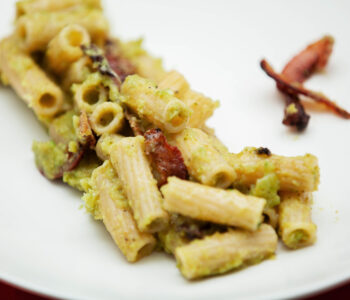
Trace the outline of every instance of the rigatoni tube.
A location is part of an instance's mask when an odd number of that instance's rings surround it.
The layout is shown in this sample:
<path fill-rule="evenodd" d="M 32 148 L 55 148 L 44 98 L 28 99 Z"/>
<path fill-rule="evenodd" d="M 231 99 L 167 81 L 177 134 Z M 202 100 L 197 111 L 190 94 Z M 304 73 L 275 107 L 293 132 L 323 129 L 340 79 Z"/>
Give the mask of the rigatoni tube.
<path fill-rule="evenodd" d="M 20 41 L 16 37 L 12 36 L 1 41 L 0 46 L 0 69 L 10 84 L 22 100 L 27 103 L 27 105 L 33 109 L 39 119 L 53 117 L 61 110 L 64 96 L 60 88 L 52 81 L 48 77 L 33 60 L 29 55 L 22 50 Z"/>
<path fill-rule="evenodd" d="M 239 230 L 230 230 L 226 233 L 217 233 L 202 240 L 196 240 L 187 245 L 176 248 L 175 255 L 179 269 L 185 278 L 189 279 L 194 279 L 217 274 L 221 274 L 246 265 L 258 263 L 267 258 L 275 253 L 277 245 L 277 236 L 274 230 L 270 225 L 262 224 L 258 230 L 254 232 Z"/>
<path fill-rule="evenodd" d="M 85 28 L 79 25 L 75 24 L 70 24 L 65 27 L 60 31 L 56 37 L 51 40 L 48 46 L 45 59 L 48 66 L 52 71 L 59 74 L 65 71 L 72 63 L 76 61 L 84 55 L 80 46 L 90 43 L 90 37 L 88 33 Z"/>
<path fill-rule="evenodd" d="M 162 79 L 158 84 L 159 89 L 169 89 L 173 91 L 175 96 L 179 98 L 180 99 L 182 99 L 183 95 L 188 91 L 190 87 L 188 82 L 186 80 L 183 75 L 178 72 L 174 70 L 165 74 L 165 75 Z"/>
<path fill-rule="evenodd" d="M 45 12 L 39 12 L 21 16 L 16 23 L 16 34 L 24 40 L 24 47 L 26 51 L 31 52 L 39 50 L 45 50 L 49 42 L 66 26 L 73 23 L 82 26 L 89 32 L 91 39 L 95 44 L 105 40 L 108 33 L 108 23 L 101 10 L 95 9 L 89 9 L 83 8 L 81 9 L 77 9 L 65 11 Z"/>
<path fill-rule="evenodd" d="M 127 77 L 122 85 L 121 90 L 122 95 L 124 96 L 123 101 L 129 108 L 141 117 L 170 133 L 178 132 L 184 129 L 188 121 L 190 113 L 189 109 L 183 102 L 176 98 L 170 90 L 162 90 L 158 89 L 155 83 L 149 80 L 142 78 L 137 75 L 132 75 Z"/>
<path fill-rule="evenodd" d="M 278 222 L 279 228 L 279 235 L 286 246 L 294 249 L 313 244 L 316 240 L 316 225 L 312 222 L 311 215 L 311 193 L 281 193 L 281 203 L 279 206 L 279 218 Z"/>
<path fill-rule="evenodd" d="M 96 146 L 96 153 L 99 158 L 104 161 L 105 160 L 109 160 L 110 158 L 110 154 L 115 144 L 123 138 L 124 138 L 124 136 L 117 134 L 104 133 L 101 136 L 98 140 Z"/>
<path fill-rule="evenodd" d="M 122 107 L 118 104 L 113 102 L 105 102 L 96 106 L 91 115 L 90 120 L 91 125 L 94 131 L 97 135 L 101 135 L 104 133 L 115 133 L 119 131 L 122 127 L 124 122 L 124 115 Z"/>
<path fill-rule="evenodd" d="M 72 89 L 74 94 L 74 103 L 76 107 L 79 111 L 84 111 L 88 113 L 92 113 L 97 106 L 98 105 L 108 100 L 108 93 L 103 83 L 103 79 L 98 73 L 94 73 L 89 75 L 87 79 L 81 84 L 73 85 Z"/>
<path fill-rule="evenodd" d="M 276 174 L 280 184 L 280 190 L 283 191 L 298 192 L 307 191 L 309 192 L 317 190 L 320 176 L 317 158 L 313 155 L 307 154 L 303 156 L 289 157 L 274 155 L 258 154 L 258 149 L 250 147 L 237 154 L 231 154 L 231 164 L 235 170 L 237 175 L 237 183 L 248 187 L 252 184 L 255 184 L 256 180 L 263 177 L 267 173 L 273 172 Z"/>
<path fill-rule="evenodd" d="M 266 203 L 265 199 L 259 198 L 253 196 L 245 195 L 235 190 L 224 190 L 207 186 L 197 183 L 179 179 L 176 177 L 170 177 L 167 184 L 162 187 L 161 191 L 164 197 L 164 208 L 168 211 L 174 213 L 178 213 L 195 219 L 244 228 L 250 230 L 256 230 L 262 219 L 263 210 Z"/>
<path fill-rule="evenodd" d="M 226 188 L 232 184 L 236 177 L 233 167 L 226 161 L 224 157 L 213 145 L 209 136 L 200 129 L 192 128 L 185 128 L 182 132 L 172 136 L 170 141 L 179 148 L 182 154 L 190 175 L 198 181 L 204 184 L 217 187 Z"/>
<path fill-rule="evenodd" d="M 129 202 L 133 210 L 134 216 L 140 230 L 144 232 L 156 232 L 165 228 L 168 221 L 168 215 L 162 207 L 162 197 L 157 187 L 157 183 L 153 176 L 146 156 L 144 150 L 144 139 L 142 136 L 123 138 L 113 147 L 110 155 L 112 164 L 121 180 Z"/>
<path fill-rule="evenodd" d="M 88 76 L 92 73 L 92 63 L 89 57 L 84 56 L 79 59 L 71 64 L 64 74 L 62 82 L 62 86 L 64 90 L 69 91 L 70 91 L 73 84 L 79 84 L 86 80 Z"/>
<path fill-rule="evenodd" d="M 212 116 L 215 110 L 219 105 L 219 101 L 214 101 L 210 98 L 198 92 L 193 91 L 189 89 L 180 99 L 191 109 L 193 113 L 192 113 L 188 123 L 188 127 L 202 128 L 208 118 Z"/>
<path fill-rule="evenodd" d="M 93 185 L 96 189 L 99 198 L 98 203 L 103 222 L 113 239 L 127 259 L 128 261 L 133 262 L 151 253 L 155 246 L 156 242 L 155 238 L 151 234 L 140 232 L 133 218 L 132 213 L 128 205 L 127 201 L 123 192 L 121 183 L 119 179 L 116 175 L 110 162 L 107 159 L 102 166 L 93 171 L 92 178 Z"/>
<path fill-rule="evenodd" d="M 36 12 L 41 12 L 45 11 L 46 12 L 62 10 L 66 9 L 70 9 L 77 6 L 85 6 L 87 7 L 101 9 L 101 0 L 61 0 L 57 1 L 43 0 L 23 0 L 16 3 L 16 14 L 17 18 L 23 15 L 28 14 L 32 14 Z"/>

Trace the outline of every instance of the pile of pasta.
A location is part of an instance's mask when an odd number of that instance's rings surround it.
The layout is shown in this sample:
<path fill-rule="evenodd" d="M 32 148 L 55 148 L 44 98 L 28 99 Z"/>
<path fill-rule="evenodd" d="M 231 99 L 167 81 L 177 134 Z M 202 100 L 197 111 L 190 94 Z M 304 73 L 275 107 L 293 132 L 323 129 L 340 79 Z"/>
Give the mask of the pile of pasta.
<path fill-rule="evenodd" d="M 218 106 L 217 102 L 192 89 L 180 72 L 164 70 L 161 60 L 153 57 L 142 48 L 142 40 L 123 42 L 109 36 L 107 19 L 103 15 L 100 0 L 25 0 L 18 2 L 14 33 L 0 42 L 0 70 L 3 83 L 10 85 L 47 129 L 52 140 L 33 143 L 36 164 L 41 173 L 51 180 L 62 180 L 82 192 L 86 209 L 98 220 L 102 221 L 118 247 L 130 263 L 136 261 L 156 250 L 161 249 L 175 256 L 178 268 L 188 280 L 225 272 L 259 262 L 274 255 L 279 237 L 287 247 L 294 249 L 312 244 L 316 238 L 316 227 L 311 218 L 312 192 L 318 189 L 319 171 L 317 158 L 310 154 L 294 157 L 279 156 L 271 153 L 269 149 L 249 147 L 238 153 L 230 153 L 205 123 Z"/>

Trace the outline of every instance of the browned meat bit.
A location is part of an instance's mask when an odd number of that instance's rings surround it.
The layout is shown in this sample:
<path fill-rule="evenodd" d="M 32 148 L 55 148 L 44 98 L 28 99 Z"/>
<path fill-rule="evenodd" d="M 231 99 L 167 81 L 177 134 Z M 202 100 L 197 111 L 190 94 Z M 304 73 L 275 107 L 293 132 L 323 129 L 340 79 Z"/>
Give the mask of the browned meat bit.
<path fill-rule="evenodd" d="M 62 166 L 57 174 L 54 179 L 60 179 L 62 178 L 64 173 L 70 171 L 71 171 L 76 168 L 79 164 L 86 150 L 84 147 L 80 147 L 75 153 L 70 152 L 67 150 L 68 157 L 67 160 Z"/>
<path fill-rule="evenodd" d="M 122 82 L 124 81 L 126 77 L 130 75 L 135 74 L 135 68 L 128 59 L 121 57 L 111 55 L 107 53 L 106 57 L 112 69 L 118 74 L 121 81 Z"/>
<path fill-rule="evenodd" d="M 111 67 L 102 50 L 92 43 L 90 46 L 82 45 L 81 48 L 85 55 L 89 57 L 93 63 L 93 68 L 99 72 L 103 75 L 110 77 L 114 80 L 115 84 L 119 86 L 121 85 L 121 81 L 118 75 Z"/>
<path fill-rule="evenodd" d="M 182 179 L 188 179 L 188 172 L 183 159 L 182 155 L 180 151 L 177 147 L 173 146 L 168 143 L 164 134 L 160 129 L 151 129 L 146 131 L 144 135 L 145 139 L 145 151 L 151 162 L 155 178 L 157 179 L 158 185 L 159 187 L 165 184 L 169 176 L 174 176 L 178 177 Z"/>
<path fill-rule="evenodd" d="M 131 129 L 133 132 L 135 136 L 142 135 L 144 135 L 145 130 L 144 129 L 142 125 L 141 120 L 137 118 L 138 117 L 131 113 L 126 109 L 124 112 L 125 117 L 127 120 Z"/>
<path fill-rule="evenodd" d="M 88 147 L 92 149 L 96 144 L 96 139 L 93 133 L 89 122 L 88 117 L 85 111 L 82 111 L 79 118 L 79 125 L 77 134 L 79 143 L 84 147 Z"/>
<path fill-rule="evenodd" d="M 170 227 L 173 227 L 175 231 L 185 238 L 189 241 L 196 239 L 203 239 L 206 235 L 210 235 L 216 232 L 220 232 L 222 233 L 227 231 L 227 226 L 220 225 L 208 222 L 197 220 L 182 216 L 183 215 L 172 214 L 170 218 Z"/>
<path fill-rule="evenodd" d="M 326 36 L 314 43 L 309 45 L 309 46 L 297 55 L 291 59 L 283 69 L 282 73 L 288 81 L 293 82 L 297 82 L 302 83 L 308 78 L 316 71 L 320 71 L 325 67 L 332 52 L 334 41 L 333 37 L 329 36 Z"/>
<path fill-rule="evenodd" d="M 131 62 L 131 61 L 121 55 L 120 48 L 117 41 L 112 40 L 108 40 L 106 43 L 105 48 L 105 56 L 114 72 L 117 73 L 122 83 L 128 75 L 131 75 L 136 73 L 136 68 Z"/>
<path fill-rule="evenodd" d="M 260 147 L 256 149 L 256 153 L 259 155 L 265 155 L 269 156 L 271 155 L 271 151 L 269 149 L 265 147 Z"/>
<path fill-rule="evenodd" d="M 276 73 L 270 65 L 264 60 L 261 61 L 261 67 L 268 75 L 276 81 L 279 90 L 286 95 L 286 103 L 285 114 L 283 124 L 294 127 L 299 131 L 303 130 L 307 127 L 310 117 L 306 112 L 299 98 L 300 94 L 322 104 L 335 113 L 344 118 L 350 118 L 350 114 L 325 96 L 323 94 L 309 90 L 303 87 L 301 84 L 315 72 L 323 69 L 326 65 L 332 52 L 334 40 L 331 36 L 326 36 L 310 45 L 287 63 L 281 74 Z"/>
<path fill-rule="evenodd" d="M 289 95 L 302 95 L 307 97 L 317 102 L 322 104 L 335 113 L 341 117 L 348 119 L 350 118 L 350 113 L 340 107 L 334 102 L 327 98 L 326 96 L 319 92 L 315 92 L 311 90 L 306 89 L 299 83 L 292 83 L 287 80 L 284 76 L 275 72 L 272 67 L 268 64 L 266 60 L 261 60 L 261 66 L 267 75 L 275 80 L 277 84 L 283 88 L 283 91 Z"/>
<path fill-rule="evenodd" d="M 305 110 L 299 99 L 299 97 L 295 95 L 286 95 L 286 105 L 284 113 L 284 118 L 282 122 L 283 124 L 288 126 L 295 127 L 298 131 L 302 131 L 307 127 L 310 117 L 305 111 Z"/>

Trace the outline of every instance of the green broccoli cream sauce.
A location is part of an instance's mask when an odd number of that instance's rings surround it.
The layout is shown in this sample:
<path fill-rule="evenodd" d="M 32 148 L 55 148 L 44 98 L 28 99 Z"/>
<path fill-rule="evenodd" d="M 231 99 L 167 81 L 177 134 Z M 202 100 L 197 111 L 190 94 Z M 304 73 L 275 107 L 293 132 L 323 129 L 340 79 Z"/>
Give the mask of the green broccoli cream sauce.
<path fill-rule="evenodd" d="M 279 204 L 280 202 L 280 198 L 278 194 L 278 191 L 280 187 L 279 181 L 275 173 L 270 173 L 261 178 L 257 180 L 256 184 L 251 187 L 250 194 L 257 197 L 265 198 L 267 202 L 266 206 L 267 208 L 271 208 Z"/>
<path fill-rule="evenodd" d="M 67 154 L 65 150 L 65 146 L 61 144 L 57 145 L 52 141 L 44 142 L 40 142 L 34 141 L 32 147 L 35 157 L 35 162 L 38 168 L 47 178 L 52 180 L 57 178 L 61 171 L 62 166 L 67 160 Z"/>

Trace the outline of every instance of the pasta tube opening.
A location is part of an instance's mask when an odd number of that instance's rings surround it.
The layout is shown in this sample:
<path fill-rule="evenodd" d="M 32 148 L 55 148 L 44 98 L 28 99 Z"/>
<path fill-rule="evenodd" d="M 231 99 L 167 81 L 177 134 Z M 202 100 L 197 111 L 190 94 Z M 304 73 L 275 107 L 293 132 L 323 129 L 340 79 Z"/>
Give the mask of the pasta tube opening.
<path fill-rule="evenodd" d="M 311 193 L 281 193 L 281 203 L 279 207 L 279 223 L 278 221 L 279 228 L 278 232 L 286 246 L 293 249 L 310 245 L 316 242 L 316 225 L 312 222 L 311 215 Z"/>
<path fill-rule="evenodd" d="M 51 108 L 56 105 L 56 99 L 54 95 L 49 93 L 44 93 L 39 99 L 39 101 L 38 101 L 42 108 L 46 109 Z"/>
<path fill-rule="evenodd" d="M 50 42 L 46 54 L 46 62 L 49 68 L 56 73 L 60 74 L 67 70 L 72 63 L 76 61 L 83 56 L 83 52 L 80 46 L 84 44 L 90 44 L 90 37 L 88 33 L 85 28 L 79 25 L 75 24 L 71 24 L 64 27 Z"/>
<path fill-rule="evenodd" d="M 103 86 L 101 77 L 96 74 L 92 74 L 90 77 L 85 80 L 82 84 L 73 86 L 74 95 L 74 99 L 75 103 L 79 110 L 83 110 L 88 113 L 92 113 L 98 105 L 107 101 L 108 99 L 108 94 L 106 88 Z"/>
<path fill-rule="evenodd" d="M 100 100 L 101 98 L 104 99 L 104 90 L 100 88 L 102 87 L 96 86 L 91 86 L 85 91 L 84 92 L 82 96 L 82 100 L 86 103 L 90 105 L 92 105 L 97 104 Z"/>
<path fill-rule="evenodd" d="M 124 116 L 122 107 L 118 104 L 110 102 L 106 102 L 98 105 L 95 109 L 92 114 L 90 119 L 93 130 L 99 135 L 106 133 L 114 133 L 119 130 L 120 130 L 123 124 Z"/>
<path fill-rule="evenodd" d="M 78 47 L 85 42 L 85 37 L 86 37 L 83 32 L 79 29 L 75 27 L 76 28 L 71 28 L 71 30 L 67 31 L 66 34 L 67 41 L 69 42 L 70 46 L 74 47 Z"/>

